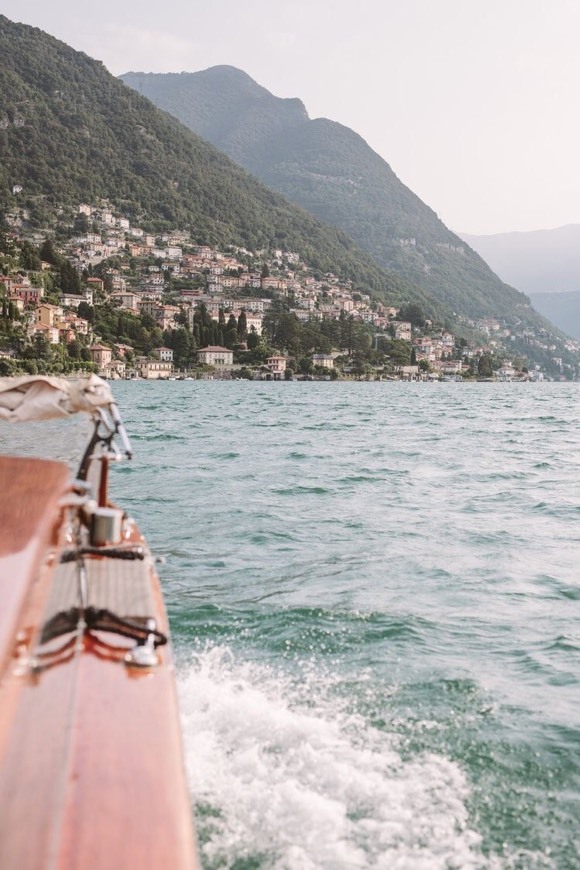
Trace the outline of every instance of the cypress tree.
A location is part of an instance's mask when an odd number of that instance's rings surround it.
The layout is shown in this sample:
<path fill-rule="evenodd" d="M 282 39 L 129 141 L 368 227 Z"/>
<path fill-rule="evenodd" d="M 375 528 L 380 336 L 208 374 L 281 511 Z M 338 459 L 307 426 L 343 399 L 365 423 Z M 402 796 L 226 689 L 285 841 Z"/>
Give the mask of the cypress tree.
<path fill-rule="evenodd" d="M 245 338 L 247 331 L 247 319 L 246 314 L 244 310 L 242 310 L 238 319 L 237 326 L 237 332 L 239 340 L 241 341 Z"/>

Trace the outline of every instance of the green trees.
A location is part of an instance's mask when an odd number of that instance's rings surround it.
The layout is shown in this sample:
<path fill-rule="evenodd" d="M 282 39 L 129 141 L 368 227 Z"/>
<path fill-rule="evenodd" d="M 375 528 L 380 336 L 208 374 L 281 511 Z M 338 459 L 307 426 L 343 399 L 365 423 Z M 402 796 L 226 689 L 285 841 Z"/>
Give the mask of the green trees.
<path fill-rule="evenodd" d="M 260 338 L 257 333 L 253 326 L 247 336 L 247 346 L 249 350 L 255 350 L 258 346 L 260 342 Z"/>
<path fill-rule="evenodd" d="M 5 229 L 0 226 L 0 255 L 5 255 L 11 257 L 15 257 L 17 254 L 17 246 L 14 237 Z"/>
<path fill-rule="evenodd" d="M 268 310 L 263 322 L 263 335 L 273 346 L 298 356 L 315 353 L 329 353 L 333 348 L 346 350 L 351 355 L 356 352 L 370 358 L 373 341 L 373 329 L 367 324 L 342 314 L 340 320 L 325 320 L 311 319 L 305 322 L 300 322 L 294 313 L 288 311 L 285 303 L 276 299 Z"/>
<path fill-rule="evenodd" d="M 489 378 L 493 376 L 494 368 L 494 359 L 492 355 L 488 353 L 484 353 L 480 358 L 478 364 L 478 373 L 480 377 Z"/>
<path fill-rule="evenodd" d="M 31 243 L 25 240 L 21 245 L 19 259 L 21 268 L 25 270 L 34 271 L 40 271 L 41 267 L 41 259 L 37 248 Z"/>
<path fill-rule="evenodd" d="M 390 341 L 385 342 L 383 346 L 386 353 L 394 365 L 407 365 L 411 364 L 412 346 L 410 342 L 399 339 L 395 339 Z"/>
<path fill-rule="evenodd" d="M 275 300 L 264 317 L 263 322 L 263 333 L 268 340 L 276 346 L 282 348 L 295 349 L 300 326 L 296 316 L 288 311 L 286 304 L 279 300 Z"/>
<path fill-rule="evenodd" d="M 94 307 L 90 305 L 87 302 L 83 301 L 79 303 L 77 311 L 79 317 L 86 320 L 91 323 L 94 321 L 95 314 Z"/>
<path fill-rule="evenodd" d="M 32 340 L 31 344 L 23 351 L 22 355 L 24 359 L 35 360 L 48 360 L 51 356 L 51 347 L 47 339 L 42 334 L 36 334 Z"/>
<path fill-rule="evenodd" d="M 186 369 L 192 365 L 195 361 L 196 344 L 192 332 L 186 328 L 178 328 L 180 329 L 165 331 L 163 338 L 163 343 L 174 351 L 174 365 L 179 369 Z"/>
<path fill-rule="evenodd" d="M 409 322 L 414 326 L 421 328 L 425 325 L 425 317 L 421 306 L 416 303 L 409 303 L 402 306 L 399 311 L 398 318 L 399 320 Z"/>
<path fill-rule="evenodd" d="M 215 328 L 213 332 L 214 339 L 212 343 L 219 346 L 225 346 L 227 348 L 232 349 L 238 342 L 238 323 L 235 315 L 231 313 L 225 326 L 216 333 Z"/>
<path fill-rule="evenodd" d="M 217 322 L 213 320 L 204 303 L 202 301 L 195 309 L 193 317 L 193 337 L 196 347 L 201 348 L 213 345 L 224 346 L 224 331 L 222 326 Z M 233 328 L 236 338 L 233 339 L 232 344 L 235 343 L 237 336 L 237 322 L 234 317 L 234 324 Z"/>
<path fill-rule="evenodd" d="M 84 213 L 76 214 L 73 225 L 73 231 L 78 235 L 83 235 L 89 232 L 90 228 L 90 223 L 88 217 Z"/>
<path fill-rule="evenodd" d="M 61 255 L 57 252 L 52 239 L 48 238 L 47 237 L 41 246 L 39 254 L 41 260 L 50 264 L 55 267 L 59 267 L 62 261 Z"/>
<path fill-rule="evenodd" d="M 81 288 L 81 279 L 78 272 L 67 259 L 63 259 L 60 264 L 59 272 L 60 284 L 60 288 L 63 292 L 76 294 L 80 292 Z"/>
<path fill-rule="evenodd" d="M 46 238 L 42 245 L 37 256 L 35 249 L 31 246 L 25 249 L 26 241 L 23 245 L 23 250 L 20 257 L 25 256 L 28 260 L 37 263 L 34 268 L 39 269 L 41 265 L 40 261 L 46 262 L 53 266 L 56 273 L 55 279 L 58 286 L 62 292 L 75 294 L 80 293 L 82 282 L 79 273 L 74 267 L 71 262 L 60 254 L 51 238 Z M 29 269 L 34 267 L 27 266 Z"/>
<path fill-rule="evenodd" d="M 239 341 L 244 341 L 246 337 L 247 333 L 247 318 L 246 314 L 244 310 L 242 310 L 238 319 L 237 326 L 237 333 Z"/>

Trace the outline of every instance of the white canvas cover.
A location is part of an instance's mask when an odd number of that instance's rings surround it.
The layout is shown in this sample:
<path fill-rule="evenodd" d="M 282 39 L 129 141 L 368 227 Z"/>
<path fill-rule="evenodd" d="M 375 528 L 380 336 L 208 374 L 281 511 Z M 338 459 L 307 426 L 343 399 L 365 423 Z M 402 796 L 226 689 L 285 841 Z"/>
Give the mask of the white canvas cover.
<path fill-rule="evenodd" d="M 108 384 L 96 375 L 76 381 L 46 376 L 29 376 L 0 378 L 0 421 L 23 422 L 65 417 L 81 411 L 91 413 L 100 407 L 108 406 L 114 401 Z"/>

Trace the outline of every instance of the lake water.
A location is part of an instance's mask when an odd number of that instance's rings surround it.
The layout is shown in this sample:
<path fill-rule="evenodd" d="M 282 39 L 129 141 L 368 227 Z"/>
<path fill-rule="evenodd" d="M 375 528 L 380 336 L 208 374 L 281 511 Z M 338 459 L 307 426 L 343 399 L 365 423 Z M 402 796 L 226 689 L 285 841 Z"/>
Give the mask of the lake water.
<path fill-rule="evenodd" d="M 114 468 L 113 495 L 136 515 L 155 552 L 167 559 L 161 570 L 176 650 L 189 780 L 204 868 L 300 870 L 362 868 L 576 868 L 580 866 L 580 450 L 579 384 L 246 383 L 185 381 L 160 383 L 121 383 L 113 385 L 135 448 L 135 461 Z"/>

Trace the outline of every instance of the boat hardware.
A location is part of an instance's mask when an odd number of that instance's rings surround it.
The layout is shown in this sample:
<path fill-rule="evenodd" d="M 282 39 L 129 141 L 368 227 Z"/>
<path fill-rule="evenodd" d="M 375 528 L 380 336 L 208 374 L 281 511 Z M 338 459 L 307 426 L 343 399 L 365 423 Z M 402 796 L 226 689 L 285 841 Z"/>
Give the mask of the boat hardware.
<path fill-rule="evenodd" d="M 91 516 L 91 521 L 89 531 L 90 543 L 95 547 L 100 547 L 109 544 L 119 544 L 122 540 L 122 527 L 124 512 L 116 508 L 104 507 L 96 507 Z"/>
<path fill-rule="evenodd" d="M 83 546 L 77 549 L 64 551 L 61 555 L 60 562 L 65 563 L 76 561 L 86 555 L 97 555 L 100 557 L 106 557 L 125 560 L 145 560 L 145 549 L 139 546 L 123 547 L 101 547 Z"/>
<path fill-rule="evenodd" d="M 151 618 L 147 620 L 147 626 L 149 633 L 144 643 L 138 643 L 125 655 L 125 662 L 128 666 L 143 667 L 153 667 L 159 664 L 159 658 L 156 652 L 156 637 L 159 633 L 156 629 L 156 623 L 155 619 Z"/>
<path fill-rule="evenodd" d="M 109 460 L 119 461 L 122 457 L 114 442 L 115 436 L 118 436 L 121 442 L 122 452 L 129 460 L 132 456 L 132 449 L 117 407 L 115 403 L 111 403 L 106 411 L 102 408 L 98 408 L 94 415 L 95 424 L 93 433 L 82 458 L 77 477 L 82 481 L 86 481 L 91 461 L 97 459 L 102 460 L 105 471 Z"/>
<path fill-rule="evenodd" d="M 86 567 L 84 559 L 80 558 L 77 563 L 78 594 L 79 598 L 79 605 L 82 612 L 86 611 L 88 604 L 88 583 Z"/>
<path fill-rule="evenodd" d="M 85 631 L 100 631 L 114 633 L 137 641 L 139 645 L 157 647 L 167 643 L 167 636 L 156 628 L 155 620 L 148 617 L 144 619 L 121 617 L 106 608 L 97 608 L 89 606 L 84 609 L 80 607 L 74 607 L 56 614 L 44 625 L 40 640 L 41 645 L 55 638 L 76 630 L 83 619 L 85 624 Z"/>

